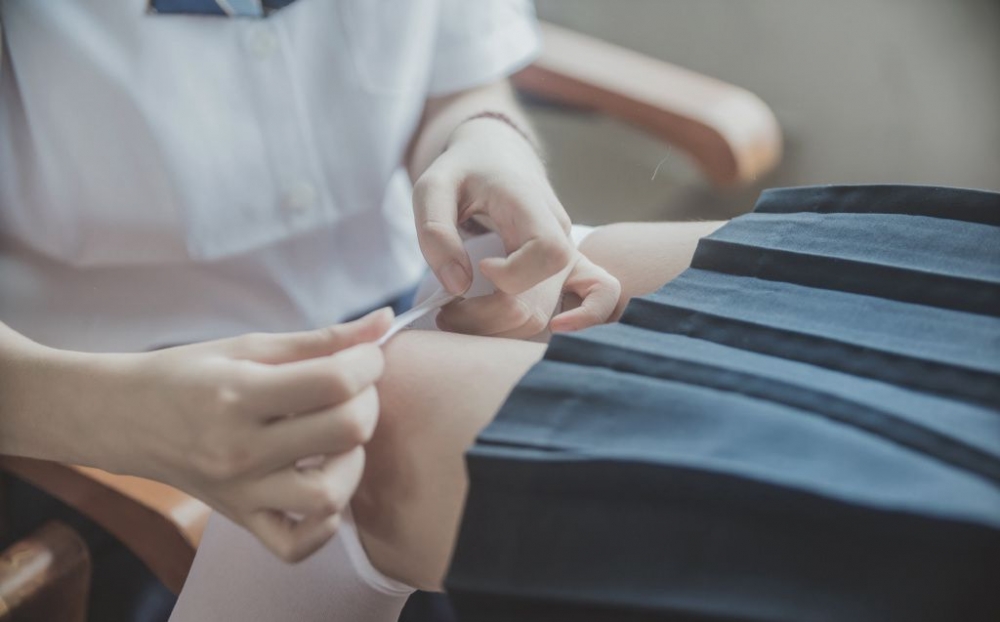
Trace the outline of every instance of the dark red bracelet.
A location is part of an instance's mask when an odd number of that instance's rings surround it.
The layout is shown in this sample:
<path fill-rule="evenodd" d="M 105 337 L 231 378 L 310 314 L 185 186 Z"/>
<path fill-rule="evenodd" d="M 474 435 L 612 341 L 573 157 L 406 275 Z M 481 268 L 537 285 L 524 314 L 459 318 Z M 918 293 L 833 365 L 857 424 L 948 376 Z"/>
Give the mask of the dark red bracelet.
<path fill-rule="evenodd" d="M 518 133 L 529 145 L 533 149 L 540 160 L 544 163 L 545 158 L 540 148 L 526 131 L 506 114 L 498 111 L 483 111 L 468 117 L 456 126 L 456 128 L 468 122 L 479 119 L 491 119 L 502 122 Z"/>

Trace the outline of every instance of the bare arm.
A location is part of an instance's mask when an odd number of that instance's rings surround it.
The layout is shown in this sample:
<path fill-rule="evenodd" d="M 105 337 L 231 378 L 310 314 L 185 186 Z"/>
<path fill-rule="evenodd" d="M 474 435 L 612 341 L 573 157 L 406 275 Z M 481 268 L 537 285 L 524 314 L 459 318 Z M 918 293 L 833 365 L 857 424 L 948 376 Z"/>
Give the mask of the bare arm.
<path fill-rule="evenodd" d="M 459 125 L 471 116 L 484 111 L 496 111 L 507 115 L 537 143 L 530 125 L 523 111 L 516 100 L 509 82 L 504 80 L 489 85 L 427 100 L 421 122 L 409 149 L 406 165 L 412 181 L 416 182 L 445 149 L 452 134 Z M 473 122 L 493 130 L 512 131 L 491 120 L 482 120 Z"/>
<path fill-rule="evenodd" d="M 381 399 L 380 422 L 368 447 L 368 463 L 359 491 L 352 503 L 364 544 L 375 566 L 390 576 L 424 589 L 439 589 L 451 555 L 467 487 L 463 455 L 478 433 L 491 421 L 514 385 L 542 355 L 545 347 L 534 343 L 442 333 L 409 331 L 398 336 L 386 346 L 387 371 L 378 385 Z M 624 223 L 599 229 L 586 239 L 581 249 L 594 261 L 612 272 L 624 285 L 621 307 L 633 296 L 653 291 L 689 266 L 698 239 L 716 229 L 722 223 Z"/>
<path fill-rule="evenodd" d="M 192 494 L 246 527 L 280 557 L 293 562 L 316 550 L 336 532 L 339 511 L 351 496 L 364 466 L 362 445 L 370 437 L 378 412 L 374 383 L 384 369 L 382 351 L 371 343 L 387 329 L 392 314 L 384 310 L 354 323 L 301 333 L 252 335 L 138 354 L 103 354 L 74 352 L 42 346 L 0 323 L 0 454 L 30 457 L 97 467 L 114 472 L 156 479 Z M 299 459 L 318 454 L 335 455 L 322 468 L 304 472 L 294 467 Z M 307 516 L 302 522 L 291 526 L 276 509 Z"/>
<path fill-rule="evenodd" d="M 53 357 L 46 356 L 46 348 L 26 338 L 0 322 L 0 454 L 42 457 L 64 461 L 80 462 L 82 457 L 74 449 L 72 441 L 74 431 L 70 422 L 61 420 L 62 410 L 56 407 L 60 393 L 65 390 L 66 382 L 55 382 L 45 391 L 38 381 L 45 374 L 53 379 L 65 377 L 68 371 L 67 366 Z"/>

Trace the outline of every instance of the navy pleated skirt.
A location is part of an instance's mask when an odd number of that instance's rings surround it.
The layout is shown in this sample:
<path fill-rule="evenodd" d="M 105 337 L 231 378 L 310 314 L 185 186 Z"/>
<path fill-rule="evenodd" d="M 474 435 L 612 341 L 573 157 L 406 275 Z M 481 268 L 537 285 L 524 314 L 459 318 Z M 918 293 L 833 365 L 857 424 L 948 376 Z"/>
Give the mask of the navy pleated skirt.
<path fill-rule="evenodd" d="M 1000 621 L 1000 195 L 982 191 L 906 186 L 784 188 L 763 193 L 753 213 L 739 217 L 699 243 L 691 268 L 654 294 L 631 301 L 620 323 L 553 338 L 543 360 L 530 370 L 467 455 L 471 487 L 446 587 L 462 621 L 521 620 Z"/>

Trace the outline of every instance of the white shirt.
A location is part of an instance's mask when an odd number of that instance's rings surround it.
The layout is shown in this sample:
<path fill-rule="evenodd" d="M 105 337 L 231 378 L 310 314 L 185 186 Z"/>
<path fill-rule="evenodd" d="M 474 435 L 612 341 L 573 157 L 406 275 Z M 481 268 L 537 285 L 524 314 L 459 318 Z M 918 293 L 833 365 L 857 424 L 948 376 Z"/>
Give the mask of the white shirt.
<path fill-rule="evenodd" d="M 85 350 L 138 350 L 258 330 L 293 330 L 331 323 L 388 299 L 413 285 L 423 269 L 413 230 L 409 183 L 399 167 L 428 95 L 447 93 L 498 80 L 532 60 L 539 43 L 529 0 L 300 0 L 262 20 L 146 13 L 146 0 L 0 0 L 5 49 L 0 77 L 0 319 L 43 344 Z"/>

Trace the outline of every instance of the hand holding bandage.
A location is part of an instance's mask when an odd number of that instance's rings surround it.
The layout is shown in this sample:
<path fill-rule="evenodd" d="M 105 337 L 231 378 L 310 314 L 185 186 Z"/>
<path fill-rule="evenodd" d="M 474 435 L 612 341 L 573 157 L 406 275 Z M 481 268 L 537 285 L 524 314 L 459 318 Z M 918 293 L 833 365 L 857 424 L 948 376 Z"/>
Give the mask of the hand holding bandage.
<path fill-rule="evenodd" d="M 90 373 L 80 381 L 95 383 L 106 377 L 111 381 L 101 392 L 104 438 L 112 440 L 99 467 L 157 479 L 196 496 L 250 531 L 278 557 L 291 562 L 302 560 L 327 542 L 337 532 L 341 517 L 362 476 L 365 445 L 373 433 L 378 416 L 378 397 L 374 386 L 385 368 L 381 350 L 373 343 L 389 329 L 392 313 L 385 308 L 353 322 L 305 332 L 278 334 L 254 334 L 133 355 L 115 355 L 97 379 Z M 300 468 L 301 459 L 317 455 L 326 457 L 308 468 Z"/>
<path fill-rule="evenodd" d="M 454 129 L 445 149 L 418 179 L 414 188 L 414 210 L 421 249 L 434 273 L 447 292 L 458 295 L 468 292 L 475 273 L 481 273 L 492 285 L 488 295 L 457 301 L 440 314 L 441 328 L 457 332 L 519 338 L 531 337 L 547 330 L 564 291 L 590 302 L 551 325 L 554 330 L 573 330 L 608 319 L 614 304 L 606 314 L 598 304 L 617 294 L 615 279 L 576 252 L 570 236 L 570 220 L 548 181 L 543 163 L 522 130 L 498 118 L 473 118 Z M 460 233 L 461 226 L 474 219 L 496 232 L 501 245 L 500 251 L 478 259 L 475 268 Z"/>
<path fill-rule="evenodd" d="M 451 295 L 432 274 L 421 283 L 415 298 L 417 304 L 413 309 L 399 316 L 383 341 L 402 328 L 411 325 L 416 328 L 429 329 L 439 328 L 444 331 L 512 338 L 546 340 L 548 333 L 572 331 L 612 320 L 621 297 L 621 286 L 617 279 L 574 248 L 572 263 L 557 274 L 519 295 L 510 295 L 496 289 L 479 269 L 473 268 L 473 282 L 462 297 Z M 487 259 L 505 256 L 503 244 L 498 234 L 490 233 L 465 240 L 464 247 L 474 267 Z M 578 244 L 593 229 L 574 225 L 570 236 Z"/>

